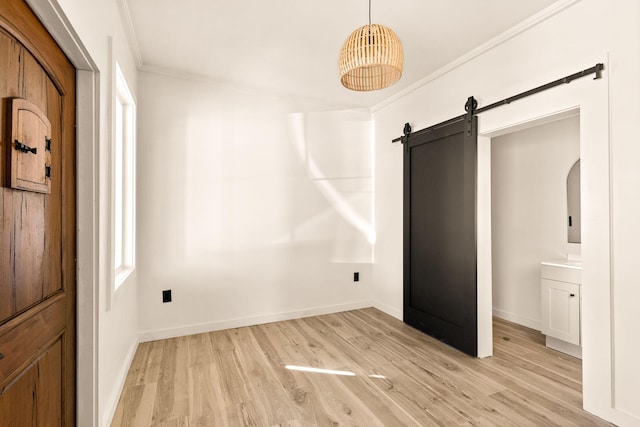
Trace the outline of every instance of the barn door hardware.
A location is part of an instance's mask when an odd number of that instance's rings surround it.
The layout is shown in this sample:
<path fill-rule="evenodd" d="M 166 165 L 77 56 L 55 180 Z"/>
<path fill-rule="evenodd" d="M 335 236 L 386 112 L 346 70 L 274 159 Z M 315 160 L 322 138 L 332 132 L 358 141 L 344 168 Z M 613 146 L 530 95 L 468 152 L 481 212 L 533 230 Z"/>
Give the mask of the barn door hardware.
<path fill-rule="evenodd" d="M 476 113 L 476 111 L 478 104 L 474 97 L 470 96 L 467 101 L 465 105 L 465 110 L 467 113 L 465 119 L 465 132 L 468 137 L 472 136 L 472 121 L 473 117 Z"/>
<path fill-rule="evenodd" d="M 407 122 L 404 126 L 403 131 L 403 137 L 399 137 L 393 140 L 392 142 L 394 143 L 399 141 L 403 144 L 405 145 L 405 151 L 408 152 L 409 148 L 408 140 L 412 130 L 411 124 Z"/>
<path fill-rule="evenodd" d="M 392 140 L 392 143 L 399 142 L 403 144 L 407 142 L 408 138 L 411 133 L 412 129 L 410 124 L 409 123 L 405 123 L 403 130 L 403 137 L 399 137 Z"/>
<path fill-rule="evenodd" d="M 416 134 L 422 134 L 461 120 L 465 120 L 466 130 L 468 136 L 470 134 L 471 117 L 484 112 L 510 103 L 564 84 L 568 84 L 577 79 L 594 74 L 593 80 L 597 80 L 602 78 L 602 72 L 604 69 L 604 63 L 598 63 L 591 67 L 583 70 L 529 90 L 482 107 L 478 108 L 478 103 L 473 97 L 469 97 L 465 106 L 466 113 L 416 132 Z M 392 144 L 399 141 L 405 142 L 404 137 L 399 137 L 392 140 Z"/>
<path fill-rule="evenodd" d="M 35 147 L 31 147 L 25 144 L 21 143 L 17 140 L 15 140 L 15 149 L 24 153 L 29 153 L 37 154 L 37 148 Z"/>

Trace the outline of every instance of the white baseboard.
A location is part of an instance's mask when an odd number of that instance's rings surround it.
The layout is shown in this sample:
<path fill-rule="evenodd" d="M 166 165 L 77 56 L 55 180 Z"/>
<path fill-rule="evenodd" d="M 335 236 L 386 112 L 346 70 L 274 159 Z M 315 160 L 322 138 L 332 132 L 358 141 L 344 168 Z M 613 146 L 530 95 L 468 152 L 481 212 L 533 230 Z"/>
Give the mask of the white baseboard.
<path fill-rule="evenodd" d="M 555 337 L 546 336 L 546 345 L 547 347 L 580 359 L 582 359 L 582 350 L 581 346 L 576 345 L 554 338 Z"/>
<path fill-rule="evenodd" d="M 307 317 L 372 307 L 371 301 L 367 300 L 344 304 L 311 308 L 295 311 L 240 318 L 224 320 L 214 322 L 190 325 L 174 328 L 155 330 L 149 330 L 141 332 L 139 338 L 140 342 L 145 342 L 196 334 L 262 324 Z"/>
<path fill-rule="evenodd" d="M 541 321 L 537 320 L 530 319 L 516 314 L 498 309 L 494 307 L 493 310 L 493 315 L 496 317 L 530 328 L 539 331 L 541 330 Z"/>
<path fill-rule="evenodd" d="M 372 305 L 375 308 L 397 319 L 402 320 L 403 320 L 403 311 L 401 310 L 396 309 L 388 305 L 378 301 L 374 301 Z"/>
<path fill-rule="evenodd" d="M 106 403 L 106 409 L 103 415 L 103 426 L 110 426 L 113 420 L 118 403 L 123 391 L 127 375 L 138 347 L 139 341 L 134 341 L 130 347 L 125 360 L 118 373 L 117 387 L 115 387 Z"/>

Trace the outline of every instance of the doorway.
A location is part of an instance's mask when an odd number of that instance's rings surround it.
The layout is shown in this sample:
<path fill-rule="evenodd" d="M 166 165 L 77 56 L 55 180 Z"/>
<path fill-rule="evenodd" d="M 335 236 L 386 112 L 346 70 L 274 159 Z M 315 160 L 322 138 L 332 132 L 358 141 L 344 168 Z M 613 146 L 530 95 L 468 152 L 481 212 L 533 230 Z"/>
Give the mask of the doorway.
<path fill-rule="evenodd" d="M 582 167 L 581 195 L 582 199 L 582 282 L 584 291 L 582 297 L 583 375 L 583 408 L 594 413 L 605 413 L 609 410 L 612 393 L 610 292 L 611 288 L 610 235 L 610 200 L 608 108 L 608 95 L 607 78 L 598 81 L 586 80 L 558 87 L 500 108 L 485 112 L 479 117 L 478 134 L 478 349 L 480 357 L 490 356 L 492 352 L 492 299 L 491 178 L 491 148 L 492 138 L 572 116 L 580 112 L 580 155 Z"/>
<path fill-rule="evenodd" d="M 552 371 L 557 368 L 569 374 L 581 394 L 582 372 L 581 361 L 570 357 L 581 358 L 580 343 L 569 343 L 570 339 L 557 340 L 559 326 L 575 329 L 579 338 L 580 271 L 577 267 L 580 253 L 580 243 L 570 243 L 568 212 L 568 176 L 580 155 L 580 118 L 576 110 L 576 115 L 493 138 L 491 143 L 492 239 L 492 259 L 494 332 L 499 338 L 493 342 L 495 351 L 502 350 L 502 339 L 510 339 L 502 329 L 505 321 L 525 327 L 527 332 L 518 338 L 537 350 L 531 353 L 550 355 L 549 348 L 562 352 L 552 355 L 556 365 L 541 357 L 528 360 Z M 551 333 L 548 319 L 553 319 L 555 328 Z M 554 266 L 542 266 L 541 262 L 553 262 Z M 577 278 L 576 285 L 564 282 Z"/>
<path fill-rule="evenodd" d="M 76 375 L 76 425 L 93 426 L 98 425 L 98 311 L 99 278 L 98 262 L 99 244 L 98 240 L 100 220 L 98 191 L 100 155 L 99 151 L 100 129 L 100 75 L 98 67 L 57 1 L 43 0 L 24 0 L 39 18 L 44 27 L 64 52 L 76 69 L 76 173 L 78 178 L 76 184 L 77 228 L 82 231 L 77 234 L 76 271 L 77 286 Z"/>
<path fill-rule="evenodd" d="M 580 244 L 569 243 L 568 234 L 567 210 L 568 202 L 567 175 L 580 156 L 579 115 L 570 117 L 501 136 L 492 139 L 491 154 L 492 190 L 492 235 L 493 315 L 541 332 L 541 261 L 578 259 Z"/>

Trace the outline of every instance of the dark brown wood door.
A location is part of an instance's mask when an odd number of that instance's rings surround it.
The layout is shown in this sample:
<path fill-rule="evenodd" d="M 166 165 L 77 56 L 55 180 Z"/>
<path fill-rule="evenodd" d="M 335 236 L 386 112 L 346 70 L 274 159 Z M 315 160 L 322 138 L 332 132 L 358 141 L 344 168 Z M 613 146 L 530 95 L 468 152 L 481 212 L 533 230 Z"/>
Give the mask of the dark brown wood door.
<path fill-rule="evenodd" d="M 76 305 L 75 228 L 75 69 L 23 0 L 0 0 L 0 426 L 74 426 L 75 420 L 75 310 Z"/>
<path fill-rule="evenodd" d="M 476 208 L 477 120 L 474 116 L 468 123 L 463 119 L 435 128 L 427 129 L 411 134 L 405 147 L 404 174 L 404 322 L 427 333 L 470 355 L 477 356 L 476 221 Z"/>

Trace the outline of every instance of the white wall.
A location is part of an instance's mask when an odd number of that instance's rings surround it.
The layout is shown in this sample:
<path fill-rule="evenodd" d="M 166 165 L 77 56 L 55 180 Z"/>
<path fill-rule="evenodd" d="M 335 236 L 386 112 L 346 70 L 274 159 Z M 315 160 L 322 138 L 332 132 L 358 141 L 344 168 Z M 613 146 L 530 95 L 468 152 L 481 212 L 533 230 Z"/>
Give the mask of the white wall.
<path fill-rule="evenodd" d="M 640 368 L 636 362 L 639 350 L 640 323 L 637 319 L 637 307 L 640 302 L 640 272 L 637 267 L 637 242 L 640 238 L 640 198 L 636 195 L 640 183 L 640 169 L 635 164 L 640 155 L 640 145 L 636 143 L 634 124 L 640 108 L 634 100 L 640 88 L 637 77 L 640 73 L 640 4 L 633 0 L 622 0 L 607 4 L 594 0 L 582 0 L 550 18 L 477 56 L 471 55 L 447 73 L 425 80 L 425 84 L 395 101 L 380 107 L 374 111 L 376 159 L 375 173 L 376 191 L 376 261 L 373 274 L 375 304 L 393 313 L 402 312 L 402 148 L 389 142 L 401 134 L 402 126 L 408 120 L 416 130 L 463 113 L 463 105 L 468 96 L 475 95 L 482 106 L 591 66 L 598 62 L 606 62 L 609 104 L 611 203 L 612 214 L 611 259 L 611 319 L 590 318 L 583 320 L 586 328 L 604 335 L 600 325 L 611 323 L 612 341 L 588 343 L 591 348 L 601 347 L 591 360 L 585 359 L 585 408 L 620 425 L 640 424 L 640 394 L 636 393 L 640 380 Z M 602 384 L 593 378 L 599 378 L 598 369 L 613 373 L 611 384 Z M 585 298 L 591 291 L 596 300 L 602 293 L 595 289 L 585 289 Z M 612 357 L 613 370 L 607 362 Z M 583 175 L 590 172 L 582 168 Z"/>
<path fill-rule="evenodd" d="M 491 164 L 492 182 L 491 191 L 492 233 L 493 309 L 494 315 L 539 330 L 541 318 L 540 274 L 540 261 L 566 258 L 569 251 L 567 236 L 567 188 L 566 183 L 568 172 L 580 155 L 579 116 L 570 118 L 493 138 L 491 142 Z"/>
<path fill-rule="evenodd" d="M 78 86 L 78 106 L 95 110 L 95 118 L 90 111 L 78 111 L 79 122 L 78 159 L 79 248 L 87 248 L 96 254 L 97 259 L 86 261 L 87 253 L 81 253 L 78 258 L 81 270 L 78 275 L 79 315 L 78 320 L 79 358 L 93 357 L 93 374 L 80 369 L 78 375 L 77 424 L 105 426 L 110 424 L 126 374 L 138 342 L 136 272 L 132 274 L 116 293 L 112 296 L 111 221 L 112 216 L 110 162 L 113 90 L 114 67 L 117 60 L 135 98 L 137 83 L 137 66 L 126 38 L 118 7 L 113 0 L 94 0 L 89 2 L 81 0 L 30 0 L 39 12 L 50 10 L 55 14 L 44 14 L 44 23 L 59 41 L 77 67 L 96 72 L 81 74 L 90 77 Z M 93 274 L 82 271 L 82 267 L 97 268 L 95 284 L 91 280 Z M 83 52 L 90 66 L 77 60 L 79 52 Z M 87 360 L 78 360 L 78 367 L 86 365 Z"/>
<path fill-rule="evenodd" d="M 148 340 L 369 305 L 373 235 L 372 216 L 373 198 L 371 124 L 370 112 L 309 112 L 310 107 L 285 99 L 238 91 L 215 83 L 154 72 L 142 72 L 139 76 L 138 221 L 139 322 L 143 340 Z M 160 291 L 171 288 L 174 301 L 163 305 Z M 354 284 L 352 280 L 354 271 L 360 272 L 360 283 Z"/>

